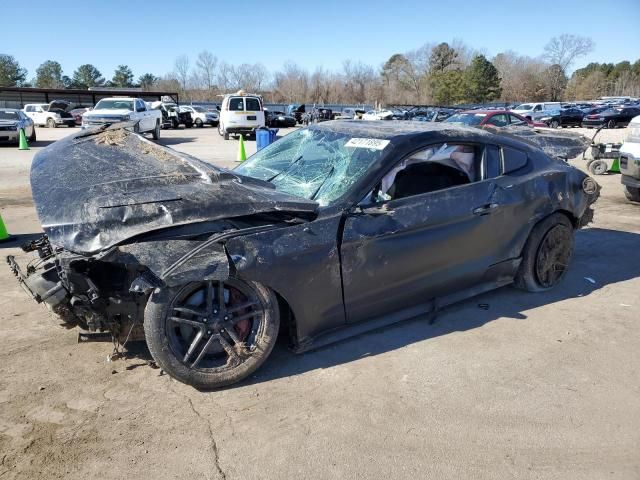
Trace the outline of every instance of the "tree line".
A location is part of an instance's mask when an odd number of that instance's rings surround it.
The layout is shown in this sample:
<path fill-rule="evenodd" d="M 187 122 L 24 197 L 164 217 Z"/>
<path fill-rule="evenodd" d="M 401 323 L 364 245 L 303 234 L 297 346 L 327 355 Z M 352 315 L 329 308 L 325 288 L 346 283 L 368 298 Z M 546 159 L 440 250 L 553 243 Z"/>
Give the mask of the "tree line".
<path fill-rule="evenodd" d="M 136 79 L 130 66 L 120 64 L 108 81 L 94 64 L 82 64 L 69 76 L 65 75 L 59 61 L 47 60 L 38 67 L 33 78 L 27 81 L 28 73 L 12 55 L 0 54 L 0 86 L 34 86 L 44 88 L 141 87 L 145 90 L 176 91 L 187 101 L 215 101 L 217 95 L 242 89 L 263 94 L 269 102 L 331 104 L 338 103 L 361 104 L 431 104 L 450 105 L 472 103 L 534 101 L 587 100 L 607 95 L 640 96 L 640 60 L 611 63 L 592 63 L 569 74 L 576 61 L 593 50 L 595 44 L 588 38 L 566 34 L 550 39 L 540 57 L 534 58 L 506 50 L 490 58 L 483 52 L 475 50 L 460 41 L 427 44 L 417 49 L 393 55 L 378 67 L 347 59 L 338 70 L 327 70 L 320 66 L 311 72 L 293 62 L 285 62 L 281 69 L 271 72 L 261 64 L 233 64 L 220 60 L 210 51 L 202 51 L 193 60 L 186 55 L 176 57 L 172 71 L 160 76 L 145 72 Z"/>

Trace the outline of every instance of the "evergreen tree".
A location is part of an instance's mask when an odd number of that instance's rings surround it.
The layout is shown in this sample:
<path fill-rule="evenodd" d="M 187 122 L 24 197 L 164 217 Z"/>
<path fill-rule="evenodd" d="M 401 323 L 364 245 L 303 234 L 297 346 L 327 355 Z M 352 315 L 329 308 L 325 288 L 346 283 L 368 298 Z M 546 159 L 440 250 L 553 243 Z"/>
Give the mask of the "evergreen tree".
<path fill-rule="evenodd" d="M 26 69 L 22 68 L 13 56 L 5 54 L 0 54 L 0 86 L 23 86 L 26 80 L 27 73 Z"/>
<path fill-rule="evenodd" d="M 41 88 L 64 88 L 63 74 L 61 65 L 57 61 L 47 60 L 37 68 L 36 73 L 35 86 Z"/>
<path fill-rule="evenodd" d="M 129 67 L 125 65 L 119 65 L 115 71 L 114 75 L 110 83 L 115 87 L 124 88 L 133 87 L 133 83 L 134 77 L 133 73 Z"/>
<path fill-rule="evenodd" d="M 493 64 L 482 55 L 476 55 L 473 59 L 470 66 L 466 70 L 464 74 L 465 92 L 465 96 L 468 101 L 472 103 L 482 103 L 493 100 L 500 97 L 502 90 L 500 84 L 501 81 L 497 70 Z"/>

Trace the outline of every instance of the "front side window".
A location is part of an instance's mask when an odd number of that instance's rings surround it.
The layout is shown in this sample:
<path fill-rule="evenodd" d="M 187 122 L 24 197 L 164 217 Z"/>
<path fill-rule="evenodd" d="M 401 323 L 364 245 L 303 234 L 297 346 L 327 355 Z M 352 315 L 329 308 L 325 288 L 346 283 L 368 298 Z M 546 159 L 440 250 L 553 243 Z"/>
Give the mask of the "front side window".
<path fill-rule="evenodd" d="M 514 115 L 510 115 L 510 123 L 513 125 L 526 125 L 527 123 L 527 122 Z"/>
<path fill-rule="evenodd" d="M 495 126 L 502 127 L 507 126 L 508 123 L 506 114 L 496 114 L 491 117 L 487 123 L 488 123 Z"/>
<path fill-rule="evenodd" d="M 481 160 L 482 149 L 475 145 L 452 143 L 444 143 L 430 146 L 413 154 L 400 162 L 383 177 L 379 185 L 375 188 L 370 197 L 373 202 L 392 200 L 428 193 L 474 182 L 482 179 Z"/>

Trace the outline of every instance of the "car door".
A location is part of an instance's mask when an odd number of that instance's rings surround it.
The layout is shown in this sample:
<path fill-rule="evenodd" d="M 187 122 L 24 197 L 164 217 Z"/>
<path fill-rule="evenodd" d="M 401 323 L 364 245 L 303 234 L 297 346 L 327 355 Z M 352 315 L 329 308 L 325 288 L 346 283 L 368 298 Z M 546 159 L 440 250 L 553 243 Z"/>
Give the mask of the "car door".
<path fill-rule="evenodd" d="M 136 114 L 139 120 L 140 131 L 148 131 L 153 129 L 153 125 L 150 125 L 150 118 L 145 105 L 141 100 L 136 99 L 135 104 Z"/>
<path fill-rule="evenodd" d="M 483 178 L 475 182 L 368 206 L 356 207 L 345 219 L 341 248 L 343 288 L 347 322 L 352 323 L 386 315 L 405 308 L 420 305 L 442 296 L 462 290 L 489 279 L 487 275 L 491 266 L 504 260 L 507 255 L 500 237 L 509 234 L 508 219 L 501 211 L 502 207 L 495 199 L 500 163 L 499 148 L 483 148 Z M 485 165 L 492 161 L 491 174 Z"/>

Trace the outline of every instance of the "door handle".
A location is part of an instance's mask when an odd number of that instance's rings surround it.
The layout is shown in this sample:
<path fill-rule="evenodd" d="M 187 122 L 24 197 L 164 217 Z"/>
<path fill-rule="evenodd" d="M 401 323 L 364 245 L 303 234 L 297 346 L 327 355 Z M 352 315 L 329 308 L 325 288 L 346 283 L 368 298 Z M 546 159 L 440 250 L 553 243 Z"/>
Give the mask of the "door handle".
<path fill-rule="evenodd" d="M 487 204 L 480 207 L 478 207 L 473 210 L 473 214 L 476 215 L 485 215 L 490 214 L 493 210 L 497 209 L 499 205 L 495 203 L 490 203 L 492 204 Z"/>

